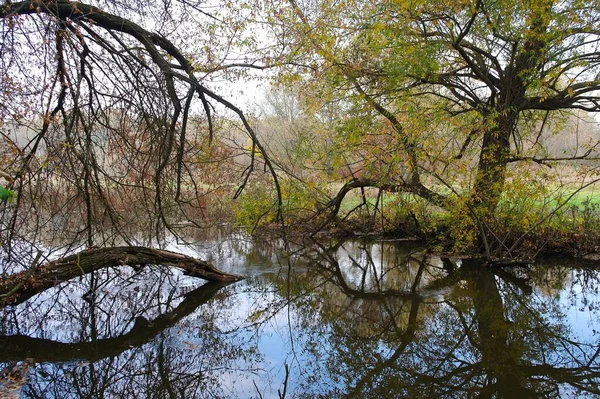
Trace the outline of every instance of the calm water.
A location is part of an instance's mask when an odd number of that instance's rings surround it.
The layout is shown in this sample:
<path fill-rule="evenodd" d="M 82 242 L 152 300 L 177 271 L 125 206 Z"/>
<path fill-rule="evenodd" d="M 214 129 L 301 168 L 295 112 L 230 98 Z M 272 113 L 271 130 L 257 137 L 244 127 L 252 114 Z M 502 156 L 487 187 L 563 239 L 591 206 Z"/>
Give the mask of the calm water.
<path fill-rule="evenodd" d="M 435 257 L 405 243 L 359 241 L 313 245 L 288 256 L 275 244 L 233 235 L 184 248 L 173 244 L 168 248 L 205 258 L 221 269 L 246 276 L 246 280 L 225 286 L 187 277 L 175 270 L 148 267 L 138 273 L 128 267 L 71 281 L 0 314 L 0 368 L 13 369 L 12 386 L 24 398 L 444 398 L 600 397 L 600 317 L 599 274 L 593 268 L 557 260 L 538 261 L 529 271 L 522 268 L 490 271 L 473 262 Z M 3 398 L 11 387 L 5 381 Z"/>

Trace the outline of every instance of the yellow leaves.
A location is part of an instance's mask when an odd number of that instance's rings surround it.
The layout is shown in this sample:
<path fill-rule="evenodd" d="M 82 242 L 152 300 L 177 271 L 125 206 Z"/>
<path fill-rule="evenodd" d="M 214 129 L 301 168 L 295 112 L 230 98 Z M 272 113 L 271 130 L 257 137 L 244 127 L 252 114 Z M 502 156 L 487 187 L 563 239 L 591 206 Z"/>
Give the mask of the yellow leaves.
<path fill-rule="evenodd" d="M 54 116 L 49 113 L 45 113 L 42 118 L 44 124 L 47 125 L 51 124 L 56 121 L 56 117 L 54 114 Z"/>
<path fill-rule="evenodd" d="M 250 314 L 248 317 L 248 321 L 252 323 L 256 323 L 257 322 L 262 318 L 263 314 L 265 314 L 266 310 L 264 309 L 258 309 Z"/>
<path fill-rule="evenodd" d="M 81 14 L 81 12 L 78 7 L 77 3 L 73 2 L 72 4 L 71 2 L 71 6 L 74 14 Z"/>

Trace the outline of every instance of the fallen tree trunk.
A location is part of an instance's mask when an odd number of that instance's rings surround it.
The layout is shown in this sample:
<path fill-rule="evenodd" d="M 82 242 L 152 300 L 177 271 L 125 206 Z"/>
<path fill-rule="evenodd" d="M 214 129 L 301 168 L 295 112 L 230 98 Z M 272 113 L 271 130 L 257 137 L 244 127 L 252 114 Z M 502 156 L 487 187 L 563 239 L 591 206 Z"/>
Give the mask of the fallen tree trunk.
<path fill-rule="evenodd" d="M 23 302 L 35 295 L 72 278 L 93 272 L 100 269 L 127 265 L 132 266 L 144 266 L 150 264 L 180 268 L 184 270 L 184 274 L 210 281 L 231 282 L 243 279 L 243 277 L 222 272 L 206 262 L 189 256 L 169 251 L 135 246 L 96 248 L 87 250 L 37 266 L 33 265 L 32 269 L 11 275 L 0 280 L 0 306 L 13 305 Z"/>

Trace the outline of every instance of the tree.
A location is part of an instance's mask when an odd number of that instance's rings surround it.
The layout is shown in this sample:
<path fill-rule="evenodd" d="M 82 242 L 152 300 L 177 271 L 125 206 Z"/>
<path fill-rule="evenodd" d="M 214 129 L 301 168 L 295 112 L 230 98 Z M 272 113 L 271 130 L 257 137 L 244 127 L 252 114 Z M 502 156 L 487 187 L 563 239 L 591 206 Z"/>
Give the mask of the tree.
<path fill-rule="evenodd" d="M 10 260 L 31 268 L 20 277 L 26 278 L 15 287 L 26 285 L 54 251 L 71 252 L 77 248 L 128 244 L 133 251 L 136 244 L 157 244 L 169 229 L 173 234 L 181 220 L 201 227 L 206 193 L 198 169 L 199 147 L 218 132 L 218 113 L 226 110 L 239 120 L 255 147 L 262 151 L 262 146 L 241 110 L 209 88 L 208 76 L 245 65 L 251 67 L 253 60 L 229 65 L 228 47 L 216 45 L 224 41 L 235 47 L 248 38 L 240 36 L 244 10 L 233 6 L 207 12 L 198 1 L 151 3 L 101 2 L 97 5 L 67 1 L 34 1 L 5 2 L 0 7 L 0 22 L 2 33 L 0 75 L 0 126 L 2 130 L 2 176 L 8 183 L 2 198 L 0 225 L 3 251 Z M 198 37 L 191 38 L 173 28 L 192 24 Z M 129 259 L 110 262 L 114 267 L 145 255 L 142 250 Z M 264 158 L 265 167 L 277 179 L 269 159 Z M 69 270 L 71 276 L 79 274 L 77 266 Z M 202 26 L 198 22 L 201 17 L 209 21 Z M 252 173 L 252 163 L 245 173 Z M 151 263 L 148 258 L 138 263 Z"/>
<path fill-rule="evenodd" d="M 231 111 L 239 118 L 257 147 L 262 147 L 240 109 L 208 88 L 203 81 L 208 72 L 228 69 L 226 49 L 201 48 L 208 59 L 201 59 L 195 46 L 214 40 L 208 32 L 196 31 L 207 36 L 183 50 L 165 36 L 177 23 L 191 24 L 190 19 L 203 15 L 209 19 L 218 19 L 219 15 L 209 15 L 196 3 L 186 1 L 152 5 L 144 4 L 124 6 L 109 1 L 103 4 L 109 12 L 86 3 L 60 1 L 41 1 L 7 2 L 0 12 L 5 39 L 2 49 L 2 119 L 22 123 L 24 118 L 33 122 L 34 137 L 21 150 L 20 158 L 7 167 L 13 176 L 18 193 L 23 187 L 25 174 L 34 175 L 54 160 L 51 156 L 65 158 L 51 151 L 67 148 L 68 161 L 66 167 L 77 172 L 82 196 L 87 203 L 87 214 L 93 212 L 94 196 L 105 200 L 106 180 L 121 184 L 113 173 L 115 166 L 106 164 L 100 155 L 105 145 L 122 145 L 124 153 L 130 148 L 143 157 L 139 172 L 146 175 L 141 183 L 144 188 L 153 192 L 155 209 L 164 211 L 167 194 L 177 201 L 184 200 L 182 191 L 193 182 L 194 177 L 187 175 L 186 156 L 190 143 L 186 142 L 191 117 L 204 113 L 203 135 L 207 137 L 215 134 L 215 104 Z M 214 35 L 230 33 L 224 39 L 234 43 L 240 38 L 234 33 L 224 32 L 228 23 L 237 23 L 232 9 L 224 11 L 230 19 L 213 23 L 207 29 Z M 158 31 L 152 31 L 135 22 L 146 14 L 153 14 Z M 174 34 L 172 38 L 181 44 L 189 38 Z M 168 225 L 166 215 L 160 215 L 161 223 Z M 122 17 L 122 13 L 133 13 L 129 19 Z M 210 58 L 223 57 L 221 64 Z M 40 156 L 42 165 L 36 164 L 36 156 Z M 91 227 L 86 229 L 89 236 L 94 233 Z M 22 196 L 17 199 L 17 209 L 21 202 Z"/>
<path fill-rule="evenodd" d="M 334 145 L 313 157 L 321 161 L 309 186 L 317 186 L 325 173 L 353 177 L 337 193 L 326 199 L 320 212 L 329 211 L 318 227 L 335 220 L 345 195 L 353 189 L 406 192 L 451 212 L 455 220 L 467 243 L 475 236 L 488 257 L 495 251 L 510 253 L 512 245 L 494 237 L 498 206 L 517 172 L 532 170 L 533 166 L 598 158 L 593 145 L 571 156 L 547 156 L 539 149 L 550 124 L 570 110 L 593 112 L 598 111 L 598 14 L 594 5 L 573 0 L 561 3 L 543 0 L 520 3 L 497 1 L 450 2 L 442 5 L 425 2 L 298 2 L 291 0 L 265 4 L 238 3 L 210 9 L 195 1 L 124 4 L 107 0 L 95 5 L 62 0 L 6 2 L 0 10 L 3 31 L 0 106 L 4 137 L 0 175 L 6 179 L 2 223 L 8 253 L 18 238 L 36 242 L 56 219 L 76 239 L 62 246 L 134 243 L 140 230 L 155 238 L 181 224 L 200 226 L 209 190 L 198 171 L 208 143 L 219 130 L 219 113 L 228 109 L 251 140 L 250 162 L 240 170 L 242 188 L 249 184 L 257 155 L 274 182 L 275 217 L 281 222 L 283 197 L 277 173 L 299 175 L 296 166 L 272 162 L 270 153 L 238 107 L 210 89 L 211 77 L 235 76 L 250 70 L 278 68 L 283 85 L 298 88 L 303 99 L 301 117 L 310 122 L 308 139 L 325 130 L 323 142 Z M 190 37 L 177 27 L 189 27 Z M 310 146 L 298 146 L 298 155 Z M 260 34 L 251 30 L 262 25 Z M 326 189 L 315 190 L 321 197 Z"/>
<path fill-rule="evenodd" d="M 600 41 L 600 16 L 596 2 L 536 0 L 525 2 L 485 0 L 436 3 L 432 2 L 299 2 L 289 0 L 275 4 L 272 18 L 281 20 L 280 42 L 287 47 L 295 66 L 291 72 L 307 82 L 306 95 L 336 102 L 346 109 L 348 115 L 339 122 L 348 141 L 357 135 L 390 134 L 396 157 L 389 161 L 403 166 L 394 176 L 356 179 L 343 188 L 331 204 L 334 209 L 346 191 L 359 187 L 372 186 L 412 193 L 438 206 L 463 210 L 473 220 L 469 228 L 479 232 L 480 243 L 488 255 L 495 250 L 507 248 L 501 240 L 495 240 L 491 225 L 511 170 L 528 170 L 534 165 L 546 165 L 584 159 L 598 159 L 593 146 L 574 156 L 539 156 L 540 136 L 547 133 L 547 125 L 569 110 L 600 111 L 600 59 L 597 54 Z"/>

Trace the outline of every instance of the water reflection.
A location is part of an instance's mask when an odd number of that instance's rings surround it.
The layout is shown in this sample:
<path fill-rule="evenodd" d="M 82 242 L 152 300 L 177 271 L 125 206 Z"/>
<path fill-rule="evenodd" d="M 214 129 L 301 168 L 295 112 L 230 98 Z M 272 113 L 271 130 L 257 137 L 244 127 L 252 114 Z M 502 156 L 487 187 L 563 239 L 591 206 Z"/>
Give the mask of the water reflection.
<path fill-rule="evenodd" d="M 188 250 L 207 259 L 223 270 L 249 276 L 247 280 L 231 285 L 207 284 L 176 272 L 151 267 L 138 272 L 130 268 L 101 273 L 64 284 L 0 314 L 0 363 L 4 366 L 29 367 L 28 379 L 20 394 L 26 398 L 50 397 L 271 398 L 279 397 L 452 398 L 476 397 L 507 398 L 586 396 L 599 398 L 600 366 L 598 272 L 592 269 L 578 269 L 557 265 L 536 265 L 530 269 L 490 270 L 473 261 L 437 258 L 419 248 L 390 242 L 315 243 L 286 257 L 276 244 L 253 241 L 243 236 L 230 236 L 203 241 Z"/>

